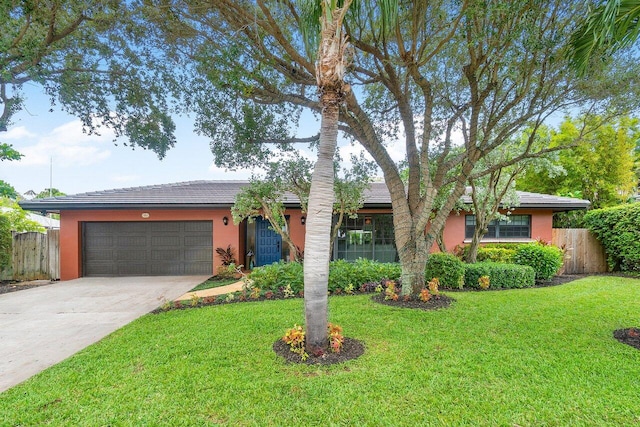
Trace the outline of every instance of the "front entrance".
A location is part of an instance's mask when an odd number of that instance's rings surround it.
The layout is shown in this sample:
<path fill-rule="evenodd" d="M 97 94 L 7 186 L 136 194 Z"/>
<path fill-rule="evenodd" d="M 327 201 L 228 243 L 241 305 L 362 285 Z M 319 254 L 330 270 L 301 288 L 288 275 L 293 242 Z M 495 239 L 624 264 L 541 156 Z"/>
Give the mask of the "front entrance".
<path fill-rule="evenodd" d="M 255 266 L 261 266 L 271 264 L 280 261 L 282 257 L 282 239 L 280 235 L 271 229 L 269 221 L 262 218 L 257 218 L 255 222 L 256 230 L 256 243 Z"/>

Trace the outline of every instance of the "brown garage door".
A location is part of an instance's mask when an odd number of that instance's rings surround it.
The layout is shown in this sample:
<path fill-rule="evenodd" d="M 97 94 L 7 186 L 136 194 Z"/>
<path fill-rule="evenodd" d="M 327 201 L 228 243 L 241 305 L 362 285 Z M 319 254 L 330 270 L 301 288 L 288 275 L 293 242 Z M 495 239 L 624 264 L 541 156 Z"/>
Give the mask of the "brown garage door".
<path fill-rule="evenodd" d="M 194 275 L 212 274 L 213 251 L 212 246 L 212 221 L 172 221 L 170 222 L 87 222 L 83 224 L 83 264 L 85 276 Z"/>

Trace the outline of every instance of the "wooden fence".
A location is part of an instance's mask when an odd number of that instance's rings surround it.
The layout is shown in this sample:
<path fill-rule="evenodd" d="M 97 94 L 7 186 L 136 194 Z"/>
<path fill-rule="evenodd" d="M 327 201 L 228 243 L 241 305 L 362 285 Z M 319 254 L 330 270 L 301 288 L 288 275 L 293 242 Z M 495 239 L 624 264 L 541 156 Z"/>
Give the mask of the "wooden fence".
<path fill-rule="evenodd" d="M 606 254 L 600 242 L 586 229 L 553 229 L 552 233 L 552 243 L 557 246 L 566 250 L 563 271 L 564 274 L 574 274 L 601 273 L 607 271 Z"/>
<path fill-rule="evenodd" d="M 12 265 L 10 271 L 3 272 L 2 278 L 22 281 L 43 279 L 48 280 L 59 280 L 60 276 L 59 247 L 59 230 L 48 230 L 46 234 L 35 232 L 18 233 L 13 235 L 13 246 Z"/>

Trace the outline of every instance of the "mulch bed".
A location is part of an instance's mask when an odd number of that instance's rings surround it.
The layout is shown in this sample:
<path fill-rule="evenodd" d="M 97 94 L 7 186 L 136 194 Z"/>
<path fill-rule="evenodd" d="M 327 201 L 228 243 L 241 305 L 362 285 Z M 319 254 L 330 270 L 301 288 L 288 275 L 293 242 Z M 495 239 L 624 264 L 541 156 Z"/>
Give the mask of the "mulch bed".
<path fill-rule="evenodd" d="M 0 281 L 0 294 L 3 294 L 32 288 L 49 285 L 52 282 L 45 281 L 42 283 L 33 283 L 21 284 L 20 282 L 6 281 Z"/>
<path fill-rule="evenodd" d="M 385 296 L 383 293 L 379 293 L 372 296 L 372 300 L 378 303 L 395 307 L 428 310 L 436 310 L 448 307 L 456 300 L 441 293 L 439 296 L 433 296 L 430 300 L 426 302 L 416 299 L 405 300 L 401 297 L 396 300 L 385 300 Z"/>
<path fill-rule="evenodd" d="M 619 329 L 614 331 L 613 334 L 614 338 L 615 338 L 622 343 L 626 344 L 640 350 L 640 329 L 636 328 L 628 328 L 626 329 Z"/>
<path fill-rule="evenodd" d="M 301 356 L 291 351 L 289 346 L 281 339 L 277 340 L 273 345 L 273 349 L 276 354 L 284 358 L 287 363 L 314 365 L 330 365 L 344 362 L 358 358 L 364 353 L 365 347 L 363 343 L 355 339 L 345 337 L 341 351 L 337 353 L 328 352 L 320 356 L 309 355 L 306 360 L 303 361 Z"/>

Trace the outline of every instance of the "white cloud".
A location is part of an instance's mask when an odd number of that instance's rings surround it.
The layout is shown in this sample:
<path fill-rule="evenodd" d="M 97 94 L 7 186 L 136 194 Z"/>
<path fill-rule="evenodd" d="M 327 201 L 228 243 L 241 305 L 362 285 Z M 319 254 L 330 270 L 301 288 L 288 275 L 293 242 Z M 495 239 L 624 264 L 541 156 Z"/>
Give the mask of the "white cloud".
<path fill-rule="evenodd" d="M 22 131 L 25 135 L 29 134 L 28 141 L 23 141 L 34 145 L 16 147 L 24 156 L 20 162 L 20 166 L 48 165 L 51 158 L 56 166 L 68 166 L 72 165 L 85 166 L 96 164 L 110 157 L 111 151 L 101 146 L 114 140 L 114 133 L 108 129 L 103 129 L 101 135 L 90 135 L 83 131 L 82 123 L 78 120 L 74 120 L 56 127 L 49 133 L 45 135 L 34 135 L 25 129 Z"/>
<path fill-rule="evenodd" d="M 2 134 L 2 140 L 6 140 L 10 141 L 17 140 L 27 139 L 35 137 L 36 135 L 30 132 L 27 128 L 23 126 L 13 127 L 6 132 Z"/>

